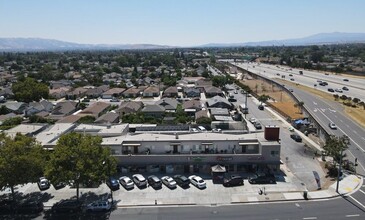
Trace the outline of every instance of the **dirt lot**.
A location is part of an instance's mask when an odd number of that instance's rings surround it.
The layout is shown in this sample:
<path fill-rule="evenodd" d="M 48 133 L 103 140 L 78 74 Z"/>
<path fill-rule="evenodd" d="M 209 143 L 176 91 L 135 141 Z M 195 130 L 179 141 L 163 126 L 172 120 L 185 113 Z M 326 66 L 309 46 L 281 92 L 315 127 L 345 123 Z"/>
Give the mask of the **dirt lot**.
<path fill-rule="evenodd" d="M 361 126 L 365 127 L 365 111 L 363 107 L 359 107 L 355 108 L 342 105 L 344 110 L 343 112 L 350 117 L 355 121 L 359 123 Z M 342 103 L 342 100 L 335 101 L 333 95 L 330 94 L 316 89 L 301 85 L 297 85 L 294 83 L 283 81 L 283 83 L 288 83 L 302 90 L 309 92 L 325 99 L 329 101 L 334 102 Z"/>
<path fill-rule="evenodd" d="M 273 84 L 268 83 L 264 81 L 255 79 L 251 79 L 253 80 L 241 80 L 241 82 L 247 85 L 251 88 L 251 90 L 255 92 L 259 95 L 263 95 L 264 94 L 268 95 L 272 98 L 272 102 L 269 101 L 272 105 L 284 112 L 285 114 L 293 119 L 302 118 L 304 114 L 301 114 L 299 109 L 296 107 L 294 107 L 295 101 L 284 91 L 283 91 L 278 87 Z"/>

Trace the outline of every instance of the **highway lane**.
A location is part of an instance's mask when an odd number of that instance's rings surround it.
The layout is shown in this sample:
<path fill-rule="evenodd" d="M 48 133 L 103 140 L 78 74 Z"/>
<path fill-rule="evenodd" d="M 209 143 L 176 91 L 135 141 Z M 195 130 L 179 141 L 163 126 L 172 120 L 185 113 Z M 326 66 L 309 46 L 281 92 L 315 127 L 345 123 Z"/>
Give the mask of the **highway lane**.
<path fill-rule="evenodd" d="M 333 134 L 338 136 L 347 135 L 350 139 L 350 144 L 349 148 L 346 152 L 349 158 L 353 163 L 357 157 L 359 165 L 357 168 L 357 172 L 361 174 L 365 175 L 365 130 L 358 124 L 342 113 L 343 107 L 337 103 L 332 101 L 324 100 L 313 95 L 309 93 L 296 88 L 295 86 L 285 85 L 289 89 L 293 89 L 294 93 L 298 98 L 304 102 L 304 105 L 314 117 L 318 123 L 320 123 L 325 130 L 330 134 Z M 338 128 L 337 130 L 331 130 L 328 126 L 329 122 L 334 122 Z M 256 67 L 252 69 L 248 67 L 248 71 L 259 72 L 259 71 Z M 274 82 L 276 80 L 273 78 Z"/>
<path fill-rule="evenodd" d="M 334 74 L 326 75 L 323 73 L 313 71 L 303 70 L 303 75 L 299 75 L 299 70 L 288 70 L 291 68 L 278 68 L 273 65 L 250 63 L 231 63 L 252 72 L 270 78 L 278 78 L 297 83 L 323 91 L 332 94 L 344 95 L 349 96 L 353 98 L 355 97 L 361 100 L 365 100 L 365 79 L 361 78 L 352 78 L 349 76 L 345 77 L 350 81 L 342 81 L 346 78 L 342 76 L 332 75 Z M 336 92 L 328 92 L 328 88 L 337 89 L 341 89 L 345 86 L 348 87 L 350 91 Z M 320 86 L 318 80 L 329 82 L 327 86 Z M 285 79 L 280 77 L 285 76 Z M 294 81 L 290 80 L 294 78 Z M 288 76 L 291 74 L 293 76 Z"/>

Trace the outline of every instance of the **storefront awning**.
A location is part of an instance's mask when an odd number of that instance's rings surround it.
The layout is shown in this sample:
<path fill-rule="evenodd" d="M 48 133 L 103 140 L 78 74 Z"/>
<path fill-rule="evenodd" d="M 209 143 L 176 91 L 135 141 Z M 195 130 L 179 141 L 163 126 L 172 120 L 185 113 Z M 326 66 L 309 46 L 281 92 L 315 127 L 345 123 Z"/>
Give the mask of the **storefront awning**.
<path fill-rule="evenodd" d="M 139 146 L 142 144 L 138 143 L 123 143 L 122 146 Z"/>
<path fill-rule="evenodd" d="M 213 145 L 213 143 L 209 142 L 205 142 L 200 144 L 204 145 Z"/>
<path fill-rule="evenodd" d="M 226 168 L 225 167 L 218 164 L 216 165 L 211 167 L 211 171 L 215 173 L 225 173 L 226 172 Z"/>
<path fill-rule="evenodd" d="M 181 145 L 181 143 L 179 142 L 172 142 L 174 143 L 170 143 L 170 145 Z"/>
<path fill-rule="evenodd" d="M 257 145 L 260 143 L 256 142 L 243 142 L 239 143 L 239 145 Z"/>

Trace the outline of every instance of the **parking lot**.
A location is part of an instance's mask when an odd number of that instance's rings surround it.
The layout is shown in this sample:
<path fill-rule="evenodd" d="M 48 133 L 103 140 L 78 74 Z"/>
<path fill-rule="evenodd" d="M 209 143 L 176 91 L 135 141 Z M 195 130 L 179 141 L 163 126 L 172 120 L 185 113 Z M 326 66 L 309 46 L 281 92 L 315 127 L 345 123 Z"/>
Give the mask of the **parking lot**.
<path fill-rule="evenodd" d="M 280 195 L 287 192 L 303 192 L 305 189 L 296 178 L 290 174 L 283 176 L 276 175 L 276 184 L 250 184 L 245 177 L 243 186 L 225 187 L 221 184 L 214 184 L 209 175 L 203 175 L 206 185 L 205 189 L 199 189 L 192 185 L 184 189 L 178 186 L 172 190 L 164 185 L 159 189 L 155 189 L 149 186 L 144 188 L 135 187 L 129 191 L 121 186 L 119 190 L 113 191 L 113 199 L 117 206 L 152 205 L 198 204 L 200 205 L 223 204 L 228 204 L 236 202 L 249 202 L 258 200 L 265 195 L 259 195 L 260 190 L 267 194 L 276 194 Z M 76 189 L 68 186 L 57 190 L 52 186 L 48 189 L 44 191 L 40 191 L 37 184 L 27 184 L 23 186 L 17 187 L 16 191 L 23 195 L 30 194 L 36 194 L 43 200 L 45 207 L 50 207 L 55 203 L 62 199 L 66 199 L 75 198 L 76 194 Z M 105 183 L 97 188 L 80 188 L 80 199 L 86 204 L 96 200 L 110 198 L 110 189 Z M 1 194 L 10 193 L 9 189 L 1 192 Z M 153 174 L 158 176 L 159 178 L 167 174 Z M 148 174 L 142 174 L 147 178 Z M 133 175 L 129 174 L 127 176 L 131 177 Z"/>

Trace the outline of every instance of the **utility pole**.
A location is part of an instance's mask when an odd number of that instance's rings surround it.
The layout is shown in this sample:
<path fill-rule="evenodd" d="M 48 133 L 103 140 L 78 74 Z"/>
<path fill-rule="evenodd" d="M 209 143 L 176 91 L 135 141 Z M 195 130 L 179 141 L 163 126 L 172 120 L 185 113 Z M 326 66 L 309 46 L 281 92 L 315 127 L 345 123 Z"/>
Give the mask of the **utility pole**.
<path fill-rule="evenodd" d="M 245 106 L 248 110 L 247 100 L 248 96 L 248 91 L 246 91 L 245 102 Z M 247 119 L 247 113 L 245 113 L 245 119 Z"/>
<path fill-rule="evenodd" d="M 336 191 L 338 193 L 339 193 L 338 188 L 339 190 L 339 185 L 341 170 L 342 164 L 343 148 L 341 148 L 340 160 L 339 165 L 337 178 Z"/>

